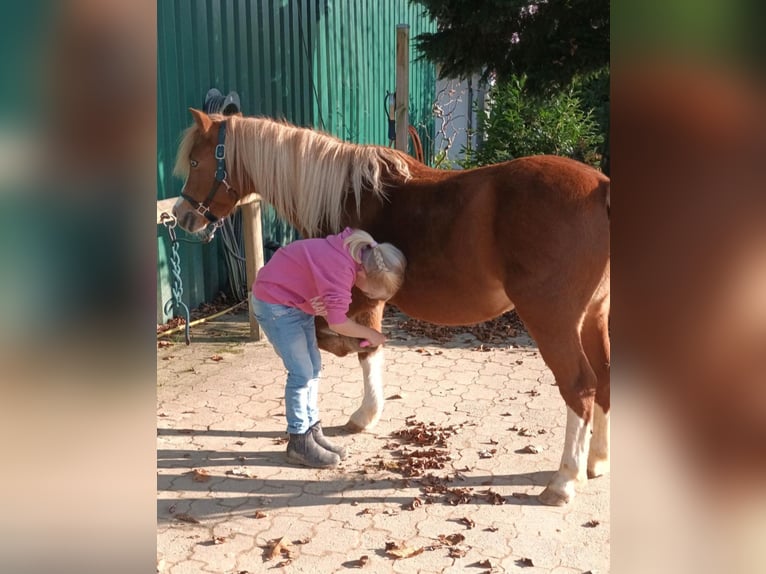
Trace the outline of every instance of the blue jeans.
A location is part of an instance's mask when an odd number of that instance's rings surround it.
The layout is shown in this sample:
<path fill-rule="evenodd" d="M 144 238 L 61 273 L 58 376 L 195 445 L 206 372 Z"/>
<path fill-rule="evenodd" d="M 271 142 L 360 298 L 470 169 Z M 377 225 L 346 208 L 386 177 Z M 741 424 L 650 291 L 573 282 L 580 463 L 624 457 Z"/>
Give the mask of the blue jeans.
<path fill-rule="evenodd" d="M 253 314 L 287 369 L 287 378 L 285 390 L 285 404 L 288 434 L 302 434 L 319 421 L 318 404 L 318 389 L 321 372 L 321 357 L 315 333 L 314 317 L 297 308 L 260 301 L 251 294 Z"/>

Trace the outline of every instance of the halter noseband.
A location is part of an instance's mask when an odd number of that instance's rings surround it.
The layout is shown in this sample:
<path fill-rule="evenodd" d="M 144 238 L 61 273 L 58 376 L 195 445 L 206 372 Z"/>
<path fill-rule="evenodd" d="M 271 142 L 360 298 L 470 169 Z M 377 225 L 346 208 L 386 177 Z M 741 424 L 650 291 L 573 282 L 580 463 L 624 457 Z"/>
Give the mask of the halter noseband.
<path fill-rule="evenodd" d="M 219 218 L 210 212 L 209 206 L 222 184 L 226 186 L 227 191 L 233 191 L 232 187 L 227 180 L 227 174 L 225 164 L 225 148 L 226 122 L 221 122 L 219 127 L 218 140 L 215 150 L 216 167 L 215 180 L 209 193 L 203 202 L 199 202 L 182 191 L 181 196 L 192 205 L 195 211 L 212 223 L 218 222 Z"/>

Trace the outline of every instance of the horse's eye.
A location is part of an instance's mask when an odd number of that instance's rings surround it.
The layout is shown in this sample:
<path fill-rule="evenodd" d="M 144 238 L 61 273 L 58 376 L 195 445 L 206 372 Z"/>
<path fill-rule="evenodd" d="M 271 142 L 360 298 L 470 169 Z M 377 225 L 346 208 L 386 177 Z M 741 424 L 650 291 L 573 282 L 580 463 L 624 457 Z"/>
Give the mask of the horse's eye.
<path fill-rule="evenodd" d="M 195 160 L 190 160 L 191 167 L 196 168 L 198 166 L 198 162 Z"/>

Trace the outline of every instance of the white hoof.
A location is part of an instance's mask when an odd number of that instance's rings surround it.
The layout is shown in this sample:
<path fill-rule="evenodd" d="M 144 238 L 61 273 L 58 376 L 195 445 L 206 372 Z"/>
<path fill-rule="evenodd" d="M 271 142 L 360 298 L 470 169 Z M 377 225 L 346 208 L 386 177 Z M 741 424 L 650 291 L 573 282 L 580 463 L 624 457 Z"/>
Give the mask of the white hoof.
<path fill-rule="evenodd" d="M 346 424 L 346 429 L 352 432 L 362 432 L 373 428 L 379 421 L 381 414 L 382 413 L 366 412 L 360 409 L 353 413 Z"/>
<path fill-rule="evenodd" d="M 589 459 L 587 468 L 587 472 L 588 478 L 595 478 L 607 474 L 610 470 L 610 462 L 608 458 L 595 458 Z"/>

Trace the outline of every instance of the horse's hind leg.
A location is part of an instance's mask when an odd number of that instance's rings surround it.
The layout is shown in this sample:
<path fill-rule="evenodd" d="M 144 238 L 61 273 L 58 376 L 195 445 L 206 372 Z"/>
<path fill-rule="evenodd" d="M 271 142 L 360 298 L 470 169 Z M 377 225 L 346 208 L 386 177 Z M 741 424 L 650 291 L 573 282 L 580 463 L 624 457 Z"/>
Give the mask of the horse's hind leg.
<path fill-rule="evenodd" d="M 539 317 L 525 316 L 519 307 L 519 313 L 537 344 L 544 360 L 553 373 L 560 392 L 567 406 L 567 420 L 565 442 L 559 469 L 539 497 L 540 501 L 548 505 L 565 505 L 575 496 L 575 484 L 587 479 L 587 462 L 597 383 L 596 375 L 591 367 L 581 343 L 579 319 L 562 320 L 562 316 L 547 311 Z"/>
<path fill-rule="evenodd" d="M 593 422 L 593 434 L 591 440 L 587 466 L 587 472 L 589 479 L 608 473 L 610 464 L 610 424 L 609 420 L 610 402 L 610 344 L 608 328 L 609 304 L 608 296 L 590 311 L 584 321 L 582 329 L 582 339 L 585 352 L 597 378 L 597 386 Z"/>

